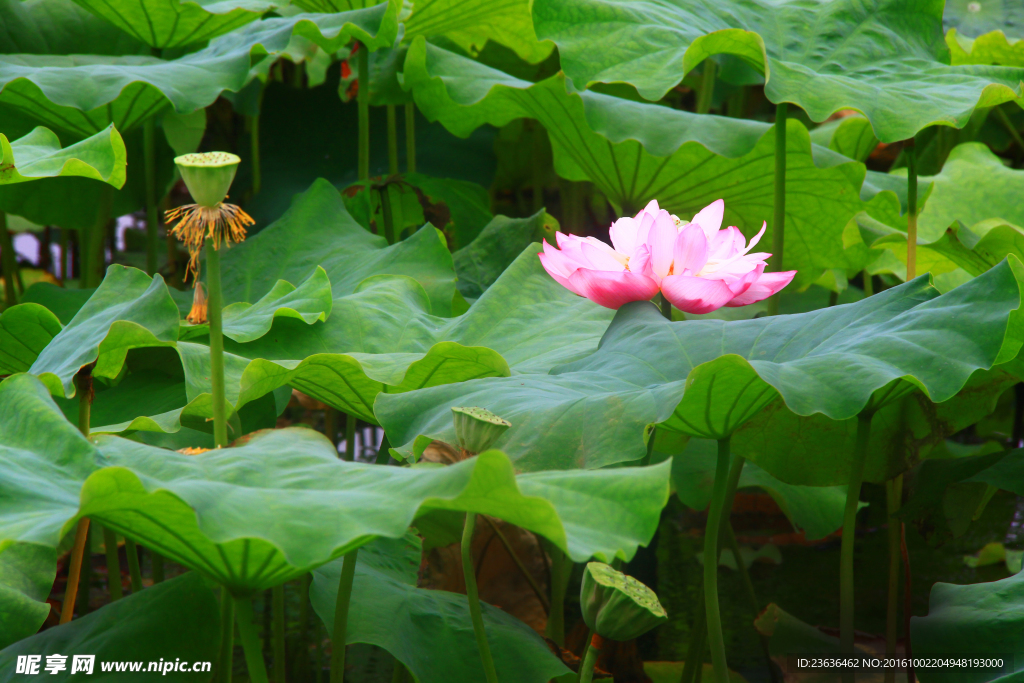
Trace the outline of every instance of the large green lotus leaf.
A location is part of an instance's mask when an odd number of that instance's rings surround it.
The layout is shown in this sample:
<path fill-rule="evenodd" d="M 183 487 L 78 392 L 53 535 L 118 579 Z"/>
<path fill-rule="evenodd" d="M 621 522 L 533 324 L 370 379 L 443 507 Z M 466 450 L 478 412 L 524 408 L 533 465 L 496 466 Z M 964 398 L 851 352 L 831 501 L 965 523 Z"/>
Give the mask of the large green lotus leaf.
<path fill-rule="evenodd" d="M 792 485 L 779 480 L 753 463 L 746 463 L 739 479 L 739 488 L 759 488 L 769 493 L 796 528 L 805 532 L 806 538 L 810 540 L 824 538 L 842 526 L 846 492 L 846 486 L 817 487 Z M 695 510 L 705 510 L 711 499 L 717 456 L 717 442 L 705 439 L 690 439 L 684 452 L 674 457 L 672 475 L 677 495 L 684 504 Z"/>
<path fill-rule="evenodd" d="M 652 537 L 669 494 L 670 462 L 655 467 L 589 472 L 546 472 L 517 476 L 509 458 L 496 450 L 449 467 L 419 468 L 387 467 L 340 461 L 332 444 L 319 433 L 301 427 L 259 432 L 229 447 L 191 457 L 111 436 L 78 437 L 39 381 L 22 373 L 0 383 L 0 452 L 7 475 L 0 484 L 0 494 L 17 503 L 4 509 L 3 539 L 55 546 L 80 517 L 88 517 L 205 574 L 242 595 L 290 580 L 378 536 L 401 538 L 418 515 L 434 510 L 469 511 L 496 516 L 549 538 L 575 560 L 629 558 Z"/>
<path fill-rule="evenodd" d="M 159 274 L 151 278 L 137 269 L 114 265 L 109 267 L 106 275 L 100 286 L 75 316 L 40 353 L 28 370 L 39 376 L 56 396 L 70 397 L 75 395 L 74 376 L 84 366 L 94 362 L 93 376 L 113 378 L 119 374 L 129 349 L 148 346 L 172 346 L 178 337 L 178 310 Z"/>
<path fill-rule="evenodd" d="M 212 41 L 208 47 L 170 61 L 147 56 L 42 55 L 24 54 L 0 55 L 0 107 L 9 107 L 51 127 L 84 138 L 114 124 L 122 133 L 169 106 L 183 114 L 207 106 L 225 91 L 237 92 L 250 80 L 251 61 L 285 49 L 294 34 L 309 39 L 330 53 L 356 38 L 372 49 L 393 44 L 397 31 L 397 3 L 393 1 L 363 10 L 329 15 L 299 15 L 256 22 Z"/>
<path fill-rule="evenodd" d="M 46 308 L 57 318 L 61 325 L 66 325 L 89 299 L 95 290 L 91 289 L 71 288 L 64 287 L 47 282 L 40 282 L 28 287 L 22 300 L 25 303 L 36 303 Z"/>
<path fill-rule="evenodd" d="M 1024 66 L 1024 40 L 1010 40 L 1000 29 L 980 36 L 973 40 L 959 35 L 956 29 L 951 29 L 945 37 L 949 47 L 953 65 L 997 65 L 1015 67 Z"/>
<path fill-rule="evenodd" d="M 49 629 L 13 644 L 0 652 L 0 682 L 24 680 L 26 675 L 16 672 L 17 657 L 27 655 L 42 655 L 38 673 L 53 681 L 97 680 L 102 681 L 125 680 L 125 671 L 104 671 L 104 664 L 110 666 L 115 662 L 140 662 L 143 672 L 167 659 L 169 665 L 180 659 L 183 664 L 205 666 L 217 659 L 220 636 L 218 601 L 213 592 L 197 573 L 186 573 L 115 602 L 69 623 Z M 211 674 L 159 669 L 160 677 L 166 681 L 191 682 L 208 678 Z M 81 672 L 71 673 L 73 655 L 95 655 L 91 676 Z M 66 654 L 66 669 L 54 675 L 46 671 L 47 655 Z M 140 677 L 159 675 L 151 672 Z"/>
<path fill-rule="evenodd" d="M 489 39 L 512 49 L 522 58 L 531 63 L 540 62 L 550 54 L 554 47 L 552 41 L 539 41 L 535 33 L 530 0 L 503 0 L 499 2 L 487 0 L 414 0 L 411 13 L 404 21 L 406 28 L 406 38 L 443 36 L 470 54 L 477 55 Z"/>
<path fill-rule="evenodd" d="M 686 115 L 661 106 L 632 102 L 590 92 L 567 93 L 564 76 L 557 75 L 534 85 L 419 40 L 412 44 L 405 63 L 405 87 L 411 87 L 418 106 L 429 119 L 436 119 L 457 136 L 467 136 L 484 123 L 501 126 L 517 118 L 535 118 L 543 124 L 551 141 L 557 173 L 568 180 L 591 181 L 625 213 L 632 213 L 656 197 L 662 207 L 683 216 L 693 215 L 717 198 L 725 198 L 725 221 L 751 234 L 771 215 L 774 132 L 761 124 L 720 117 Z M 798 269 L 797 284 L 807 286 L 827 268 L 862 268 L 864 255 L 846 251 L 842 232 L 847 223 L 861 211 L 898 213 L 895 196 L 883 192 L 866 204 L 860 199 L 865 167 L 833 153 L 824 167 L 817 166 L 808 135 L 802 124 L 792 120 L 787 125 L 787 217 L 786 266 Z"/>
<path fill-rule="evenodd" d="M 477 298 L 500 277 L 515 259 L 515 255 L 520 254 L 532 243 L 545 239 L 554 243 L 554 233 L 559 227 L 557 220 L 545 211 L 541 211 L 527 218 L 510 218 L 503 216 L 494 217 L 473 241 L 452 254 L 455 269 L 458 276 L 457 287 L 465 298 Z"/>
<path fill-rule="evenodd" d="M 145 46 L 126 34 L 118 28 L 80 8 L 71 0 L 0 0 L 0 14 L 5 18 L 0 28 L 0 54 L 46 54 L 53 55 L 84 54 L 113 55 L 138 54 L 145 50 Z"/>
<path fill-rule="evenodd" d="M 39 354 L 62 329 L 60 321 L 45 307 L 35 303 L 24 303 L 5 309 L 0 316 L 0 374 L 11 374 L 27 371 Z"/>
<path fill-rule="evenodd" d="M 0 185 L 23 183 L 28 181 L 66 176 L 75 176 L 97 180 L 119 188 L 124 185 L 126 177 L 126 152 L 124 143 L 116 129 L 111 124 L 107 129 L 79 142 L 62 149 L 58 137 L 47 128 L 38 127 L 31 133 L 12 142 L 0 133 Z"/>
<path fill-rule="evenodd" d="M 870 123 L 866 118 L 859 116 L 848 116 L 822 125 L 809 132 L 813 143 L 825 146 L 842 155 L 863 163 L 880 142 L 874 135 Z"/>
<path fill-rule="evenodd" d="M 420 230 L 408 239 L 389 247 L 383 237 L 368 232 L 352 218 L 337 190 L 326 180 L 318 179 L 307 191 L 295 197 L 290 208 L 280 219 L 222 255 L 223 288 L 226 301 L 254 301 L 268 293 L 280 278 L 293 283 L 305 279 L 318 265 L 325 270 L 335 298 L 353 293 L 362 281 L 373 275 L 390 274 L 407 276 L 419 282 L 429 297 L 431 310 L 436 315 L 450 315 L 455 286 L 455 276 L 450 255 L 440 234 L 432 229 Z"/>
<path fill-rule="evenodd" d="M 6 647 L 37 632 L 50 612 L 50 606 L 46 601 L 55 580 L 57 559 L 55 549 L 41 545 L 3 541 L 0 545 L 0 647 Z"/>
<path fill-rule="evenodd" d="M 130 35 L 153 48 L 173 48 L 203 43 L 258 19 L 269 10 L 275 9 L 278 3 L 266 0 L 193 0 L 189 1 L 173 0 L 75 0 L 76 4 L 111 23 Z"/>
<path fill-rule="evenodd" d="M 292 318 L 307 324 L 324 321 L 331 312 L 332 304 L 331 283 L 324 269 L 317 266 L 309 277 L 297 287 L 283 280 L 278 280 L 270 291 L 253 304 L 242 300 L 223 307 L 223 335 L 237 342 L 246 342 L 255 340 L 269 332 L 275 319 L 282 317 Z M 190 325 L 182 330 L 181 340 L 210 333 L 208 322 L 200 325 Z"/>
<path fill-rule="evenodd" d="M 940 123 L 963 128 L 975 109 L 1021 98 L 1023 69 L 997 66 L 951 66 L 942 33 L 943 0 L 840 0 L 824 5 L 799 1 L 731 0 L 724 2 L 677 0 L 653 0 L 640 5 L 622 0 L 538 0 L 533 7 L 538 36 L 556 42 L 564 71 L 580 88 L 595 82 L 625 82 L 633 84 L 646 99 L 657 100 L 707 57 L 722 53 L 736 55 L 766 75 L 765 94 L 771 102 L 793 102 L 805 110 L 813 121 L 822 121 L 840 109 L 856 109 L 867 115 L 878 138 L 887 143 L 908 138 L 929 125 Z"/>
<path fill-rule="evenodd" d="M 547 375 L 486 379 L 402 394 L 378 396 L 374 412 L 394 443 L 408 452 L 418 435 L 453 441 L 449 407 L 465 404 L 487 408 L 513 424 L 495 444 L 516 456 L 521 470 L 573 467 L 600 467 L 643 457 L 645 429 L 651 425 L 704 438 L 726 437 L 779 398 L 772 409 L 781 414 L 813 420 L 848 421 L 866 408 L 878 408 L 917 385 L 937 404 L 955 397 L 976 372 L 1015 359 L 1024 338 L 1019 309 L 1024 266 L 1014 258 L 941 297 L 925 276 L 861 301 L 802 314 L 740 321 L 667 321 L 646 301 L 622 306 L 594 354 L 555 368 Z M 767 436 L 764 426 L 751 435 L 737 435 L 736 451 L 788 483 L 820 485 L 844 484 L 852 449 L 813 450 L 805 459 L 765 457 L 755 451 L 758 437 L 789 450 L 800 430 L 782 429 Z M 868 468 L 869 478 L 886 469 L 896 449 L 891 440 L 872 448 Z"/>
<path fill-rule="evenodd" d="M 391 652 L 421 683 L 483 680 L 484 674 L 477 650 L 466 596 L 446 591 L 425 589 L 416 587 L 417 573 L 421 560 L 421 543 L 418 537 L 411 535 L 401 539 L 378 539 L 360 548 L 355 573 L 346 637 L 348 643 L 370 643 Z M 500 681 L 528 683 L 544 683 L 570 672 L 530 627 L 496 607 L 482 603 L 483 619 Z M 312 605 L 324 624 L 332 629 L 342 561 L 336 560 L 314 571 L 310 594 Z M 437 666 L 438 652 L 445 652 L 445 667 Z"/>
<path fill-rule="evenodd" d="M 930 595 L 928 616 L 912 617 L 910 627 L 915 657 L 941 657 L 950 653 L 963 653 L 982 658 L 995 657 L 1004 659 L 1005 668 L 999 673 L 989 669 L 951 668 L 915 669 L 923 683 L 983 683 L 989 681 L 1008 683 L 1020 681 L 1020 662 L 1024 660 L 1024 644 L 1020 638 L 1024 626 L 1024 572 L 1001 580 L 971 585 L 934 584 Z"/>

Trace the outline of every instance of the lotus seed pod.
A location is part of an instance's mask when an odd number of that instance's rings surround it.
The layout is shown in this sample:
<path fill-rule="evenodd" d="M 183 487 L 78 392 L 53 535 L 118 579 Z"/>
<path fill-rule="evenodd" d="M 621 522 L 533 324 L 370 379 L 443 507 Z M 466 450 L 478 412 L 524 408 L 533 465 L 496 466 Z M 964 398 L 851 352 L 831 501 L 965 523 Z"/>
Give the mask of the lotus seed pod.
<path fill-rule="evenodd" d="M 602 562 L 591 562 L 586 565 L 581 588 L 581 606 L 585 623 L 593 631 L 604 638 L 619 641 L 627 641 L 637 638 L 667 620 L 667 615 L 654 592 L 644 584 Z"/>
<path fill-rule="evenodd" d="M 452 407 L 454 425 L 458 444 L 465 451 L 476 454 L 486 450 L 511 426 L 509 422 L 482 408 L 474 407 Z"/>
<path fill-rule="evenodd" d="M 205 153 L 192 153 L 176 157 L 174 161 L 195 203 L 201 206 L 213 208 L 225 199 L 235 176 L 240 159 L 237 155 L 224 152 L 209 152 Z"/>

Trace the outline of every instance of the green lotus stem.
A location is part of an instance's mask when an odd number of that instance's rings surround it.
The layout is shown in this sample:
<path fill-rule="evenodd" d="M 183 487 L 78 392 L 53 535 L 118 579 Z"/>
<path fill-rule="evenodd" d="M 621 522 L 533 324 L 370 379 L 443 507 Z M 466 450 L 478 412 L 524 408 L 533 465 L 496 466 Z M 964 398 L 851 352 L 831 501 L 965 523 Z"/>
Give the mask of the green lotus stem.
<path fill-rule="evenodd" d="M 273 614 L 272 633 L 273 663 L 274 683 L 285 683 L 286 660 L 285 639 L 285 601 L 284 584 L 272 587 Z"/>
<path fill-rule="evenodd" d="M 66 589 L 59 624 L 68 623 L 72 619 L 79 587 L 79 583 L 85 550 L 87 546 L 90 521 L 87 517 L 78 521 L 74 543 L 72 548 Z M 93 397 L 92 380 L 92 363 L 83 368 L 76 374 L 75 381 L 79 407 L 78 416 L 78 427 L 83 436 L 88 437 L 90 432 L 91 406 Z M 84 600 L 86 605 L 82 612 L 87 611 L 89 582 L 87 580 Z"/>
<path fill-rule="evenodd" d="M 117 538 L 113 530 L 107 527 L 103 527 L 103 534 L 107 564 L 108 586 L 112 601 L 120 600 L 123 596 Z"/>
<path fill-rule="evenodd" d="M 143 589 L 141 570 L 138 553 L 138 548 L 135 542 L 125 537 L 125 545 L 131 583 L 132 593 L 137 593 Z"/>
<path fill-rule="evenodd" d="M 1024 150 L 1024 140 L 1017 129 L 1013 125 L 1006 113 L 1002 110 L 1000 106 L 995 106 L 993 110 L 1000 122 L 1008 132 L 1014 141 L 1023 152 Z"/>
<path fill-rule="evenodd" d="M 903 487 L 903 478 L 902 474 L 885 481 L 888 521 L 887 536 L 889 556 L 886 632 L 886 657 L 894 657 L 898 632 L 898 605 L 901 552 L 900 542 L 901 538 L 901 524 L 895 517 L 901 507 Z M 890 668 L 885 671 L 885 683 L 895 683 L 895 669 Z"/>
<path fill-rule="evenodd" d="M 580 665 L 577 672 L 576 681 L 579 682 L 582 678 L 584 670 L 583 663 L 586 659 L 590 649 L 592 640 L 595 634 L 595 630 L 589 629 L 585 640 L 583 649 L 580 655 Z"/>
<path fill-rule="evenodd" d="M 589 643 L 587 650 L 580 668 L 580 683 L 591 683 L 592 681 L 597 661 L 601 651 L 601 647 L 603 640 L 598 634 L 592 634 Z"/>
<path fill-rule="evenodd" d="M 388 149 L 389 171 L 389 175 L 395 175 L 399 173 L 398 150 L 396 111 L 395 105 L 390 104 L 386 106 L 387 120 L 387 131 Z"/>
<path fill-rule="evenodd" d="M 699 592 L 694 611 L 694 620 L 690 635 L 681 683 L 693 683 L 698 677 L 702 671 L 703 665 L 703 656 L 707 646 L 707 623 L 705 611 L 705 594 L 703 589 Z"/>
<path fill-rule="evenodd" d="M 907 156 L 908 179 L 907 254 L 907 280 L 913 279 L 916 275 L 917 217 L 917 202 L 918 184 L 917 169 L 916 146 L 914 138 L 909 138 L 905 144 L 904 149 Z"/>
<path fill-rule="evenodd" d="M 345 433 L 346 445 L 344 457 L 345 461 L 353 462 L 355 455 L 355 435 L 356 417 L 351 414 L 346 414 L 346 420 Z"/>
<path fill-rule="evenodd" d="M 672 306 L 670 302 L 667 298 L 663 293 L 659 293 L 660 301 L 660 312 L 667 320 L 672 321 Z"/>
<path fill-rule="evenodd" d="M 215 680 L 219 683 L 231 683 L 233 670 L 234 636 L 234 601 L 225 587 L 221 587 L 220 609 L 221 637 L 218 662 L 218 669 Z"/>
<path fill-rule="evenodd" d="M 154 584 L 160 583 L 164 580 L 165 576 L 164 558 L 156 552 L 151 550 L 151 568 L 152 580 Z"/>
<path fill-rule="evenodd" d="M 870 438 L 872 414 L 865 412 L 858 415 L 855 451 L 848 486 L 841 540 L 840 593 L 840 638 L 841 654 L 854 654 L 854 573 L 853 560 L 856 518 Z M 843 678 L 844 683 L 854 681 L 854 671 L 844 671 Z"/>
<path fill-rule="evenodd" d="M 708 635 L 716 683 L 729 683 L 728 668 L 719 606 L 717 581 L 719 549 L 718 544 L 721 524 L 728 495 L 730 474 L 730 437 L 718 439 L 718 456 L 712 498 L 709 508 L 704 543 L 704 585 Z M 736 470 L 737 482 L 739 477 L 739 466 Z M 743 461 L 737 458 L 738 463 Z"/>
<path fill-rule="evenodd" d="M 402 683 L 407 680 L 406 669 L 404 665 L 396 658 L 394 664 L 391 683 Z"/>
<path fill-rule="evenodd" d="M 467 513 L 466 516 L 461 546 L 461 553 L 470 614 L 485 675 L 486 683 L 498 683 L 498 678 L 485 631 L 475 574 L 471 545 L 475 527 L 475 513 Z"/>
<path fill-rule="evenodd" d="M 548 542 L 544 544 L 551 560 L 550 597 L 550 609 L 544 634 L 560 646 L 564 648 L 565 638 L 565 600 L 569 581 L 572 573 L 573 563 L 568 556 L 556 546 Z"/>
<path fill-rule="evenodd" d="M 104 183 L 99 190 L 99 203 L 97 211 L 96 223 L 83 235 L 82 244 L 85 248 L 80 250 L 81 269 L 80 282 L 82 288 L 92 288 L 98 286 L 103 277 L 104 253 L 104 240 L 108 224 L 110 220 L 113 201 L 113 188 Z"/>
<path fill-rule="evenodd" d="M 337 410 L 330 406 L 326 406 L 324 410 L 324 427 L 325 435 L 337 449 L 338 441 L 337 418 Z"/>
<path fill-rule="evenodd" d="M 381 205 L 383 226 L 385 239 L 389 245 L 395 244 L 395 233 L 392 212 L 392 208 L 390 202 L 389 186 L 385 185 L 379 189 L 379 197 Z"/>
<path fill-rule="evenodd" d="M 874 292 L 873 282 L 872 275 L 865 269 L 862 273 L 863 282 L 863 286 L 864 296 L 867 297 L 873 296 Z"/>
<path fill-rule="evenodd" d="M 542 606 L 546 615 L 549 615 L 551 607 L 548 598 L 540 588 L 535 579 L 526 567 L 511 545 L 507 538 L 501 531 L 499 527 L 489 517 L 483 516 L 496 536 L 497 536 L 519 571 L 528 584 Z"/>
<path fill-rule="evenodd" d="M 324 662 L 323 651 L 323 640 L 324 640 L 319 621 L 314 624 L 315 634 L 316 667 L 315 676 L 315 683 L 321 683 L 323 676 L 323 666 Z"/>
<path fill-rule="evenodd" d="M 235 597 L 233 601 L 236 615 L 239 634 L 242 644 L 250 680 L 254 683 L 268 683 L 268 677 L 261 649 L 259 636 L 257 632 L 251 599 Z"/>
<path fill-rule="evenodd" d="M 408 173 L 416 173 L 415 116 L 415 107 L 414 103 L 410 102 L 405 104 L 405 125 L 407 162 L 406 167 Z"/>
<path fill-rule="evenodd" d="M 786 173 L 786 123 L 788 112 L 788 103 L 782 102 L 777 105 L 775 125 L 775 154 L 773 200 L 773 231 L 772 235 L 773 271 L 782 271 L 784 267 L 784 248 Z M 779 292 L 768 298 L 768 315 L 777 315 L 779 311 Z"/>
<path fill-rule="evenodd" d="M 357 95 L 358 117 L 358 181 L 365 181 L 369 179 L 370 133 L 369 108 L 369 52 L 364 44 L 359 43 L 357 52 L 358 70 L 358 81 L 359 85 Z"/>
<path fill-rule="evenodd" d="M 653 428 L 646 446 L 646 453 L 641 461 L 640 466 L 645 467 L 650 464 L 653 454 L 655 446 L 656 428 Z"/>
<path fill-rule="evenodd" d="M 5 296 L 5 302 L 8 307 L 18 304 L 18 292 L 16 286 L 20 278 L 17 261 L 17 255 L 13 244 L 13 240 L 7 226 L 6 213 L 0 211 L 0 256 L 2 256 L 2 268 L 4 276 Z"/>
<path fill-rule="evenodd" d="M 717 64 L 710 56 L 704 60 L 704 65 L 702 77 L 702 82 L 696 106 L 696 113 L 701 114 L 708 114 L 712 103 L 716 74 Z"/>
<path fill-rule="evenodd" d="M 545 168 L 541 161 L 543 157 L 543 137 L 547 133 L 541 124 L 537 121 L 531 121 L 532 141 L 531 139 L 532 213 L 537 213 L 545 206 L 544 189 L 544 174 Z"/>
<path fill-rule="evenodd" d="M 155 136 L 155 117 L 150 117 L 144 122 L 143 130 L 144 169 L 146 220 L 146 272 L 151 275 L 156 274 L 158 267 L 157 256 L 159 245 L 159 221 L 158 216 L 156 179 Z"/>
<path fill-rule="evenodd" d="M 211 372 L 214 430 L 214 440 L 218 447 L 228 446 L 224 364 L 224 348 L 222 324 L 222 316 L 223 300 L 221 282 L 221 270 L 218 250 L 214 248 L 212 240 L 207 240 L 205 248 L 207 267 L 208 311 Z"/>
<path fill-rule="evenodd" d="M 728 99 L 727 106 L 727 116 L 734 118 L 745 118 L 746 111 L 748 106 L 748 102 L 750 87 L 745 85 L 739 87 L 738 91 Z"/>
<path fill-rule="evenodd" d="M 333 633 L 331 638 L 332 646 L 330 679 L 331 683 L 343 683 L 345 663 L 348 615 L 358 553 L 358 549 L 354 549 L 344 556 L 343 564 L 336 601 Z"/>
<path fill-rule="evenodd" d="M 261 168 L 260 145 L 260 114 L 258 113 L 250 118 L 250 134 L 252 173 L 252 184 L 251 189 L 253 197 L 261 191 Z M 259 99 L 262 100 L 262 93 Z"/>

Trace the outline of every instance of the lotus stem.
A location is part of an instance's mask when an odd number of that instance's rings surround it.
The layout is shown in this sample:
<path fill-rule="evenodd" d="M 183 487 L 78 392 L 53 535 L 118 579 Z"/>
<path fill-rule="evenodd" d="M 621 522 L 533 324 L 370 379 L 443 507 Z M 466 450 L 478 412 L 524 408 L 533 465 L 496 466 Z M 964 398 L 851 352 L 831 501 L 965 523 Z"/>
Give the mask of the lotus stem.
<path fill-rule="evenodd" d="M 379 197 L 381 205 L 384 236 L 389 245 L 395 244 L 395 234 L 390 197 L 389 188 L 386 184 L 379 188 Z"/>
<path fill-rule="evenodd" d="M 207 315 L 209 323 L 209 331 L 214 432 L 215 443 L 219 447 L 228 446 L 224 363 L 224 348 L 222 324 L 222 316 L 223 300 L 221 284 L 221 271 L 219 253 L 212 240 L 207 240 L 205 248 L 207 267 L 208 305 Z"/>
<path fill-rule="evenodd" d="M 913 279 L 916 275 L 917 217 L 917 203 L 918 185 L 917 168 L 916 145 L 913 137 L 906 141 L 904 148 L 907 158 L 908 177 L 907 258 L 907 280 Z"/>
<path fill-rule="evenodd" d="M 1001 123 L 1010 135 L 1021 151 L 1024 151 L 1024 140 L 1017 129 L 1015 128 L 1005 112 L 1000 106 L 993 107 L 993 110 Z"/>
<path fill-rule="evenodd" d="M 898 606 L 900 555 L 901 550 L 900 545 L 901 527 L 895 516 L 901 507 L 903 484 L 903 478 L 901 474 L 885 482 L 888 524 L 887 533 L 889 561 L 886 632 L 886 657 L 895 657 L 898 626 Z M 895 683 L 895 668 L 888 668 L 885 673 L 885 683 Z"/>
<path fill-rule="evenodd" d="M 788 103 L 782 102 L 777 105 L 775 124 L 775 161 L 774 170 L 772 244 L 773 262 L 773 269 L 777 272 L 784 270 L 784 248 L 786 173 L 786 124 L 788 113 Z M 777 315 L 779 311 L 779 292 L 768 298 L 768 315 Z"/>
<path fill-rule="evenodd" d="M 863 283 L 863 288 L 864 296 L 867 297 L 873 296 L 874 290 L 873 276 L 865 269 L 862 273 Z"/>
<path fill-rule="evenodd" d="M 545 206 L 544 189 L 544 174 L 545 166 L 540 162 L 544 155 L 543 142 L 543 136 L 547 134 L 543 126 L 535 120 L 530 122 L 530 129 L 532 133 L 531 148 L 532 202 L 532 213 L 537 213 Z"/>
<path fill-rule="evenodd" d="M 108 585 L 112 601 L 117 601 L 123 597 L 123 593 L 120 568 L 117 537 L 114 531 L 107 527 L 103 527 L 103 534 L 107 563 Z"/>
<path fill-rule="evenodd" d="M 729 490 L 735 491 L 736 485 L 732 480 L 738 481 L 742 466 L 743 460 L 738 457 L 734 466 L 730 467 L 730 438 L 726 437 L 718 440 L 718 457 L 713 492 L 708 514 L 704 543 L 704 585 L 708 635 L 716 683 L 729 683 L 727 661 L 719 607 L 717 579 L 718 575 L 719 539 L 723 515 L 727 513 L 725 506 L 727 502 L 731 503 Z"/>
<path fill-rule="evenodd" d="M 133 595 L 143 589 L 140 562 L 139 563 L 138 547 L 136 543 L 126 537 L 125 540 L 125 545 L 132 591 Z"/>
<path fill-rule="evenodd" d="M 389 175 L 395 175 L 399 173 L 398 150 L 396 111 L 395 105 L 389 103 L 386 107 L 387 121 L 387 133 L 388 149 Z"/>
<path fill-rule="evenodd" d="M 672 304 L 663 293 L 659 293 L 660 301 L 660 312 L 667 320 L 672 321 Z"/>
<path fill-rule="evenodd" d="M 151 116 L 144 122 L 143 131 L 144 167 L 146 222 L 146 270 L 149 275 L 155 274 L 158 269 L 157 256 L 159 245 L 159 225 L 157 201 L 155 145 L 155 119 Z"/>
<path fill-rule="evenodd" d="M 396 658 L 394 661 L 391 683 L 404 683 L 407 679 L 405 666 Z"/>
<path fill-rule="evenodd" d="M 350 606 L 352 589 L 357 561 L 358 548 L 345 555 L 336 600 L 331 659 L 330 678 L 330 683 L 343 683 L 344 679 L 348 615 Z"/>
<path fill-rule="evenodd" d="M 346 461 L 353 462 L 355 455 L 355 435 L 356 417 L 352 414 L 346 414 L 345 436 L 346 444 L 344 458 Z"/>
<path fill-rule="evenodd" d="M 358 81 L 359 85 L 357 95 L 358 117 L 358 181 L 368 181 L 370 176 L 369 169 L 370 140 L 369 101 L 369 51 L 363 43 L 357 43 Z"/>
<path fill-rule="evenodd" d="M 250 117 L 250 132 L 252 175 L 252 180 L 251 191 L 253 197 L 260 192 L 262 183 L 260 147 L 260 113 Z M 262 92 L 259 100 L 262 101 Z"/>
<path fill-rule="evenodd" d="M 842 654 L 854 654 L 854 573 L 853 560 L 856 520 L 865 465 L 869 446 L 872 414 L 865 412 L 858 416 L 855 451 L 848 486 L 841 541 L 840 592 L 840 645 Z M 843 673 L 843 683 L 852 683 L 855 673 L 852 669 Z"/>
<path fill-rule="evenodd" d="M 472 540 L 475 528 L 475 513 L 467 512 L 461 546 L 461 553 L 468 600 L 469 609 L 479 652 L 487 683 L 498 683 L 498 678 L 485 631 L 475 574 L 472 552 Z"/>
<path fill-rule="evenodd" d="M 338 411 L 330 406 L 326 406 L 324 410 L 324 428 L 325 434 L 337 450 L 338 442 L 338 438 L 337 419 Z"/>
<path fill-rule="evenodd" d="M 704 65 L 702 77 L 702 82 L 696 106 L 696 113 L 701 114 L 708 114 L 712 103 L 716 76 L 717 64 L 713 58 L 709 57 L 704 60 Z"/>
<path fill-rule="evenodd" d="M 273 668 L 275 683 L 285 683 L 286 671 L 285 626 L 286 618 L 284 584 L 272 587 L 273 615 L 272 634 Z"/>
<path fill-rule="evenodd" d="M 569 581 L 572 573 L 573 564 L 569 557 L 556 546 L 548 541 L 547 549 L 551 562 L 549 585 L 550 589 L 550 609 L 544 634 L 560 646 L 564 648 L 565 638 L 565 624 L 564 611 L 565 599 Z"/>
<path fill-rule="evenodd" d="M 251 598 L 234 598 L 233 600 L 240 638 L 243 648 L 250 680 L 254 683 L 269 683 L 265 664 L 256 627 Z"/>
<path fill-rule="evenodd" d="M 405 104 L 405 124 L 407 161 L 406 166 L 408 173 L 416 173 L 416 167 L 415 118 L 415 107 L 414 103 L 410 102 Z"/>
<path fill-rule="evenodd" d="M 83 559 L 88 539 L 89 519 L 84 518 L 78 521 L 75 539 L 72 549 L 66 590 L 59 623 L 63 624 L 71 621 L 78 592 Z M 93 397 L 92 378 L 91 372 L 95 364 L 90 364 L 80 369 L 75 378 L 76 390 L 79 406 L 78 427 L 83 436 L 88 437 L 90 432 L 91 405 Z M 87 583 L 86 594 L 88 590 Z"/>
<path fill-rule="evenodd" d="M 97 287 L 102 279 L 105 259 L 104 250 L 104 239 L 107 227 L 110 220 L 113 201 L 113 188 L 108 185 L 104 184 L 99 191 L 99 202 L 96 221 L 91 230 L 87 231 L 82 242 L 84 249 L 80 249 L 82 262 L 80 279 L 82 288 L 90 288 Z"/>
<path fill-rule="evenodd" d="M 761 613 L 761 604 L 759 600 L 746 563 L 742 558 L 739 545 L 732 526 L 727 519 L 723 524 L 723 535 L 733 554 L 742 583 L 751 607 L 752 616 L 755 620 Z M 762 634 L 758 634 L 761 648 L 764 655 L 770 678 L 774 683 L 779 680 L 776 669 L 772 661 L 769 648 L 768 637 Z"/>
<path fill-rule="evenodd" d="M 17 257 L 12 238 L 7 226 L 6 212 L 0 211 L 0 257 L 2 257 L 2 267 L 4 278 L 5 303 L 8 307 L 16 305 L 18 301 L 17 285 L 21 275 L 18 270 Z"/>
<path fill-rule="evenodd" d="M 546 615 L 550 615 L 551 606 L 547 597 L 540 588 L 535 579 L 514 550 L 507 538 L 490 517 L 484 515 L 483 517 L 488 523 L 494 533 L 498 538 L 518 569 L 520 573 L 527 582 L 543 608 Z"/>
<path fill-rule="evenodd" d="M 220 604 L 221 634 L 218 669 L 216 679 L 217 683 L 231 683 L 233 670 L 234 634 L 234 602 L 226 588 L 222 587 Z"/>
<path fill-rule="evenodd" d="M 604 639 L 599 635 L 594 633 L 590 639 L 588 648 L 580 668 L 580 683 L 591 683 L 598 658 L 600 654 Z"/>

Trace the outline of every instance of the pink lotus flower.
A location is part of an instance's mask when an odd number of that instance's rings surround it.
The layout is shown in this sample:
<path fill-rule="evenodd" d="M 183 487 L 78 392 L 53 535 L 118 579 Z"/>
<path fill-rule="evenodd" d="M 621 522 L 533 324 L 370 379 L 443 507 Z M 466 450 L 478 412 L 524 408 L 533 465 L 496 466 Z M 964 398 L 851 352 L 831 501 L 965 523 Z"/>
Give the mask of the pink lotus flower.
<path fill-rule="evenodd" d="M 720 230 L 724 212 L 724 201 L 719 199 L 703 209 L 688 224 L 661 208 L 653 201 L 634 217 L 621 217 L 610 227 L 610 237 L 614 248 L 596 239 L 556 233 L 558 251 L 545 242 L 540 258 L 547 272 L 566 288 L 601 305 L 615 309 L 630 301 L 649 300 L 659 291 L 678 309 L 691 314 L 705 314 L 724 306 L 744 306 L 767 298 L 789 284 L 797 271 L 764 273 L 768 253 L 749 253 L 765 232 L 766 226 L 748 243 L 736 226 Z"/>

